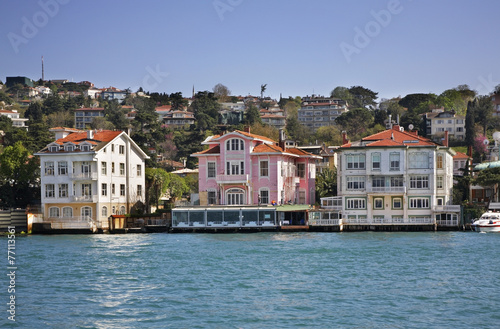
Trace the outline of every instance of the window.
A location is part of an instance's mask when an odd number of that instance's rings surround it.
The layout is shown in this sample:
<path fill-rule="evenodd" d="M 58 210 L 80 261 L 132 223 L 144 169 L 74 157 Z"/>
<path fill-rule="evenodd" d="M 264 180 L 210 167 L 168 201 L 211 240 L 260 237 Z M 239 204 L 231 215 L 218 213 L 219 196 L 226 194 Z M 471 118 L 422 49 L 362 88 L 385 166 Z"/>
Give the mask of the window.
<path fill-rule="evenodd" d="M 347 199 L 347 208 L 345 209 L 366 209 L 366 200 L 364 199 L 358 198 L 360 199 Z"/>
<path fill-rule="evenodd" d="M 108 210 L 106 206 L 103 206 L 101 212 L 101 216 L 103 217 L 107 217 Z"/>
<path fill-rule="evenodd" d="M 208 162 L 207 165 L 207 177 L 210 178 L 215 178 L 216 176 L 216 163 L 214 162 Z"/>
<path fill-rule="evenodd" d="M 113 162 L 110 164 L 112 165 L 111 168 L 111 173 L 114 174 L 115 172 L 115 163 Z"/>
<path fill-rule="evenodd" d="M 227 175 L 243 175 L 244 173 L 244 162 L 242 161 L 228 161 L 227 164 Z"/>
<path fill-rule="evenodd" d="M 427 198 L 410 198 L 409 202 L 410 206 L 409 207 L 410 209 L 423 208 L 429 208 L 429 199 Z"/>
<path fill-rule="evenodd" d="M 230 205 L 240 205 L 244 204 L 244 194 L 243 190 L 239 189 L 229 189 L 227 195 L 227 204 Z"/>
<path fill-rule="evenodd" d="M 49 148 L 49 152 L 58 152 L 59 150 L 59 146 L 50 146 Z"/>
<path fill-rule="evenodd" d="M 395 209 L 401 209 L 402 207 L 402 198 L 396 197 L 398 198 L 393 198 L 392 201 L 392 208 Z"/>
<path fill-rule="evenodd" d="M 260 197 L 259 204 L 269 204 L 269 190 L 265 189 L 264 189 L 260 191 L 259 195 Z"/>
<path fill-rule="evenodd" d="M 142 165 L 138 164 L 137 167 L 137 177 L 141 177 L 142 175 Z"/>
<path fill-rule="evenodd" d="M 142 185 L 137 185 L 137 196 L 142 197 Z"/>
<path fill-rule="evenodd" d="M 121 163 L 119 164 L 120 168 L 120 175 L 124 176 L 125 174 L 125 164 L 123 163 Z"/>
<path fill-rule="evenodd" d="M 116 207 L 114 206 L 112 206 L 112 215 L 116 214 Z"/>
<path fill-rule="evenodd" d="M 85 144 L 80 146 L 81 151 L 86 152 L 90 151 L 90 145 Z"/>
<path fill-rule="evenodd" d="M 112 144 L 111 147 L 111 152 L 114 152 L 114 144 Z"/>
<path fill-rule="evenodd" d="M 459 132 L 463 132 L 464 130 L 463 129 L 465 128 L 461 127 L 457 127 L 456 130 L 457 134 Z"/>
<path fill-rule="evenodd" d="M 439 169 L 443 169 L 443 154 L 437 154 L 436 161 L 436 168 Z"/>
<path fill-rule="evenodd" d="M 364 169 L 365 167 L 365 155 L 363 154 L 350 154 L 352 155 L 347 155 L 347 168 L 350 169 Z"/>
<path fill-rule="evenodd" d="M 81 216 L 84 217 L 91 217 L 92 215 L 92 208 L 88 206 L 85 206 L 81 208 Z"/>
<path fill-rule="evenodd" d="M 263 177 L 268 177 L 269 175 L 269 163 L 266 159 L 265 161 L 260 161 L 260 176 Z"/>
<path fill-rule="evenodd" d="M 68 165 L 67 161 L 61 161 L 59 162 L 58 163 L 58 175 L 67 175 L 68 173 Z"/>
<path fill-rule="evenodd" d="M 65 146 L 65 150 L 68 152 L 73 152 L 75 147 L 74 146 L 73 144 L 69 144 Z"/>
<path fill-rule="evenodd" d="M 400 154 L 398 153 L 390 153 L 390 170 L 400 170 Z"/>
<path fill-rule="evenodd" d="M 102 183 L 101 190 L 101 195 L 103 196 L 107 196 L 107 185 L 106 183 Z"/>
<path fill-rule="evenodd" d="M 59 198 L 64 198 L 68 197 L 68 184 L 59 184 L 58 189 L 58 194 Z"/>
<path fill-rule="evenodd" d="M 112 184 L 111 186 L 111 190 L 113 191 L 111 191 L 112 195 L 115 195 L 115 184 Z"/>
<path fill-rule="evenodd" d="M 59 217 L 60 215 L 60 209 L 57 207 L 50 207 L 49 210 L 49 217 Z"/>
<path fill-rule="evenodd" d="M 381 176 L 377 176 L 372 178 L 372 187 L 377 188 L 384 188 L 385 186 L 385 177 Z"/>
<path fill-rule="evenodd" d="M 437 205 L 439 206 L 443 206 L 444 204 L 444 199 L 440 197 L 438 198 L 437 199 Z"/>
<path fill-rule="evenodd" d="M 353 190 L 364 189 L 365 187 L 365 177 L 363 176 L 347 176 L 346 181 L 347 179 L 347 189 L 349 190 Z"/>
<path fill-rule="evenodd" d="M 244 149 L 244 142 L 243 140 L 234 138 L 235 139 L 229 139 L 226 143 L 226 150 L 229 151 L 243 151 Z"/>
<path fill-rule="evenodd" d="M 55 190 L 54 192 L 55 187 L 54 184 L 46 184 L 45 187 L 45 197 L 48 198 L 54 198 L 55 196 Z"/>
<path fill-rule="evenodd" d="M 101 162 L 101 174 L 103 175 L 107 175 L 107 162 Z"/>
<path fill-rule="evenodd" d="M 297 166 L 297 176 L 301 178 L 305 178 L 305 164 L 303 163 L 298 163 Z"/>
<path fill-rule="evenodd" d="M 92 184 L 82 184 L 81 187 L 82 194 L 81 195 L 85 197 L 90 197 L 92 194 Z"/>
<path fill-rule="evenodd" d="M 124 154 L 125 152 L 125 146 L 123 145 L 119 145 L 119 154 Z"/>
<path fill-rule="evenodd" d="M 381 168 L 381 155 L 378 151 L 377 153 L 372 153 L 372 170 L 380 170 Z"/>
<path fill-rule="evenodd" d="M 403 187 L 403 177 L 390 177 L 391 187 Z"/>
<path fill-rule="evenodd" d="M 382 198 L 374 198 L 373 208 L 376 209 L 384 209 L 384 199 Z"/>
<path fill-rule="evenodd" d="M 417 189 L 425 189 L 429 188 L 429 177 L 426 175 L 413 175 L 415 176 L 410 176 L 410 188 Z"/>
<path fill-rule="evenodd" d="M 45 163 L 45 175 L 54 175 L 54 162 L 50 161 L 46 162 Z"/>
<path fill-rule="evenodd" d="M 125 206 L 121 206 L 120 209 L 120 213 L 118 214 L 123 215 L 126 213 Z"/>
<path fill-rule="evenodd" d="M 120 184 L 120 196 L 125 196 L 125 184 Z"/>
<path fill-rule="evenodd" d="M 208 204 L 217 204 L 216 191 L 208 191 Z"/>
<path fill-rule="evenodd" d="M 436 188 L 439 189 L 443 189 L 444 187 L 444 177 L 442 176 L 437 176 L 436 179 Z"/>
<path fill-rule="evenodd" d="M 409 154 L 409 167 L 413 169 L 413 168 L 417 168 L 424 169 L 429 167 L 428 153 L 426 152 L 415 152 Z"/>
<path fill-rule="evenodd" d="M 62 210 L 62 217 L 69 218 L 73 217 L 73 208 L 71 207 L 63 207 Z"/>

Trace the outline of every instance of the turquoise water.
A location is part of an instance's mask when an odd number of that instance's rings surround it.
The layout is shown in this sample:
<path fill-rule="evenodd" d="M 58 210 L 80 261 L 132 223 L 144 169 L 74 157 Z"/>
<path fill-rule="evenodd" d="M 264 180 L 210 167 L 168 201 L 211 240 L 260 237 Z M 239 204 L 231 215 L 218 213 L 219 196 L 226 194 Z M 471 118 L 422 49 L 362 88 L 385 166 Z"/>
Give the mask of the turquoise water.
<path fill-rule="evenodd" d="M 498 328 L 500 324 L 500 234 L 483 234 L 471 232 L 443 232 L 401 233 L 361 232 L 357 233 L 298 233 L 74 235 L 18 237 L 16 241 L 16 301 L 16 327 L 24 328 Z M 5 288 L 2 294 L 2 306 L 9 300 Z M 8 312 L 3 312 L 1 323 L 8 323 Z M 3 274 L 4 288 L 9 284 Z M 7 239 L 1 239 L 6 251 Z"/>

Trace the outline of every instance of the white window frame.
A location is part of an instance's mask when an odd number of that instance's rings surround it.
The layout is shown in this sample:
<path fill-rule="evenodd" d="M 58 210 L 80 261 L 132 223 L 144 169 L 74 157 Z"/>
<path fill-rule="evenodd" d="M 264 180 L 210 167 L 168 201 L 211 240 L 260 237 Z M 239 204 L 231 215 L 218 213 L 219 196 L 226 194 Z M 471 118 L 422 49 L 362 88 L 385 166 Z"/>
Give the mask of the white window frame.
<path fill-rule="evenodd" d="M 410 178 L 410 189 L 428 189 L 429 187 L 429 175 L 411 175 Z"/>
<path fill-rule="evenodd" d="M 48 176 L 53 176 L 55 173 L 54 165 L 54 161 L 46 161 L 44 164 L 45 171 L 45 175 Z"/>
<path fill-rule="evenodd" d="M 347 190 L 364 190 L 366 185 L 366 180 L 365 176 L 347 176 L 346 179 L 346 186 Z"/>
<path fill-rule="evenodd" d="M 102 161 L 101 164 L 101 174 L 103 175 L 107 175 L 107 162 Z"/>
<path fill-rule="evenodd" d="M 373 209 L 376 210 L 383 210 L 384 208 L 384 198 L 380 197 L 375 197 L 373 200 Z"/>
<path fill-rule="evenodd" d="M 259 190 L 260 201 L 259 204 L 269 204 L 270 202 L 270 196 L 269 189 L 265 188 L 263 188 Z"/>
<path fill-rule="evenodd" d="M 69 188 L 68 184 L 64 183 L 60 183 L 62 184 L 58 184 L 58 194 L 59 198 L 67 198 L 69 195 Z"/>
<path fill-rule="evenodd" d="M 58 161 L 58 175 L 67 175 L 68 173 L 68 162 L 66 161 Z"/>
<path fill-rule="evenodd" d="M 212 161 L 208 161 L 207 164 L 207 178 L 216 178 L 216 162 Z"/>
<path fill-rule="evenodd" d="M 428 197 L 410 197 L 409 200 L 409 209 L 429 209 L 430 207 L 430 202 Z"/>
<path fill-rule="evenodd" d="M 45 187 L 45 197 L 48 198 L 55 198 L 55 184 L 46 184 Z"/>
<path fill-rule="evenodd" d="M 364 170 L 366 167 L 366 158 L 365 154 L 364 154 L 358 153 L 360 154 L 347 154 L 346 157 L 347 169 L 350 170 Z"/>
<path fill-rule="evenodd" d="M 346 199 L 346 209 L 366 209 L 366 199 L 364 198 L 350 198 Z"/>
<path fill-rule="evenodd" d="M 103 196 L 107 196 L 107 183 L 102 183 L 101 186 L 101 195 Z"/>
<path fill-rule="evenodd" d="M 259 171 L 260 177 L 269 177 L 269 161 L 267 160 L 260 160 L 259 163 Z"/>
<path fill-rule="evenodd" d="M 59 207 L 49 207 L 49 217 L 52 218 L 60 217 L 60 211 Z"/>
<path fill-rule="evenodd" d="M 381 170 L 381 153 L 379 152 L 375 152 L 371 154 L 372 164 L 372 170 Z"/>
<path fill-rule="evenodd" d="M 62 217 L 67 218 L 69 218 L 73 217 L 73 208 L 71 207 L 67 207 L 67 206 L 62 208 Z"/>
<path fill-rule="evenodd" d="M 389 154 L 390 160 L 390 170 L 393 171 L 399 171 L 400 169 L 400 153 L 396 152 L 392 152 Z"/>
<path fill-rule="evenodd" d="M 409 154 L 409 163 L 408 165 L 410 169 L 428 169 L 429 167 L 429 153 L 427 152 L 413 152 Z"/>

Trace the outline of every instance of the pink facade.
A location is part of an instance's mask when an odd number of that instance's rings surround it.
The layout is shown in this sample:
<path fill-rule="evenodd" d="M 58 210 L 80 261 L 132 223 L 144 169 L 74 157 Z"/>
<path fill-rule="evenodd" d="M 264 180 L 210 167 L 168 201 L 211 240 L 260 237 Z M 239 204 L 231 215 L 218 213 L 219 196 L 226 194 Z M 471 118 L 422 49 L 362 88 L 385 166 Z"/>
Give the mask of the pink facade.
<path fill-rule="evenodd" d="M 222 205 L 247 205 L 270 204 L 274 203 L 279 204 L 293 203 L 298 204 L 314 204 L 315 198 L 315 159 L 322 158 L 294 147 L 286 148 L 284 141 L 277 142 L 265 137 L 241 131 L 236 131 L 220 136 L 212 136 L 203 143 L 209 145 L 209 149 L 191 155 L 199 158 L 199 192 L 201 205 L 217 204 Z"/>

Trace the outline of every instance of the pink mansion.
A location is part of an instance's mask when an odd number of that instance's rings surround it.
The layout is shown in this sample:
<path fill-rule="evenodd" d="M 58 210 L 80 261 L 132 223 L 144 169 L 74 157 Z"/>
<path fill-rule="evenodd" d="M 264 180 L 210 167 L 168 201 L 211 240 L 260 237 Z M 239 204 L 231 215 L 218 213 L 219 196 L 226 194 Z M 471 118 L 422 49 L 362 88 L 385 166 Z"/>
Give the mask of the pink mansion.
<path fill-rule="evenodd" d="M 211 136 L 202 143 L 210 147 L 205 150 L 191 155 L 199 158 L 199 187 L 200 205 L 248 205 L 285 204 L 289 203 L 300 204 L 315 204 L 315 162 L 319 157 L 299 149 L 285 141 L 280 131 L 280 142 L 258 135 L 252 134 L 248 131 L 234 131 L 223 135 Z"/>

